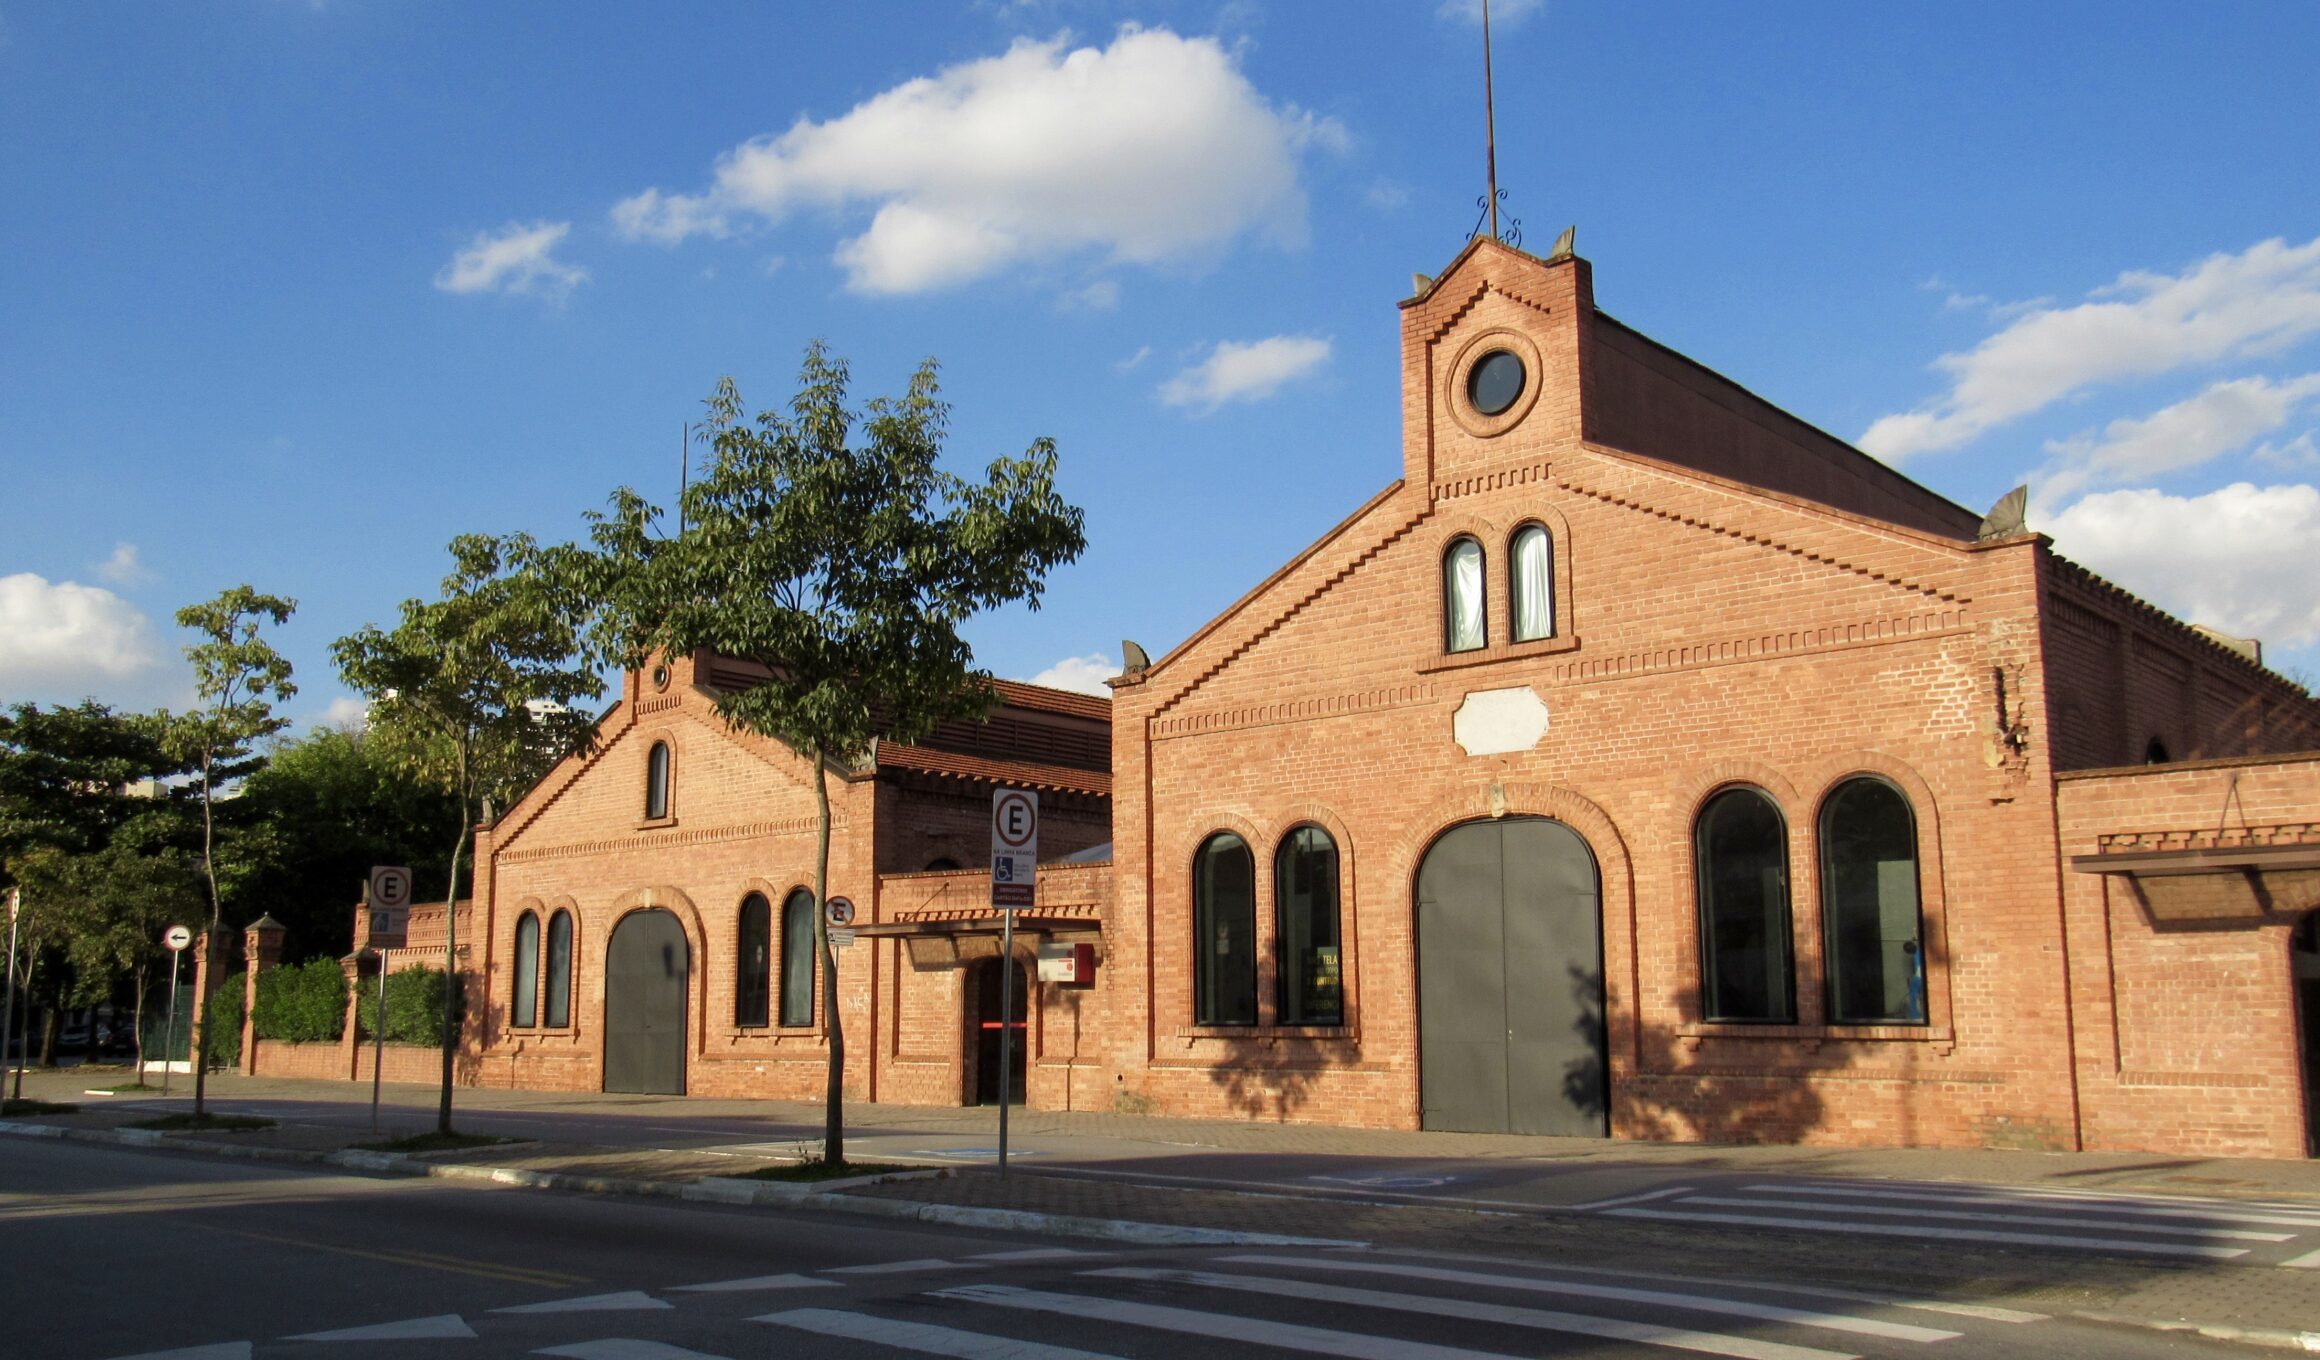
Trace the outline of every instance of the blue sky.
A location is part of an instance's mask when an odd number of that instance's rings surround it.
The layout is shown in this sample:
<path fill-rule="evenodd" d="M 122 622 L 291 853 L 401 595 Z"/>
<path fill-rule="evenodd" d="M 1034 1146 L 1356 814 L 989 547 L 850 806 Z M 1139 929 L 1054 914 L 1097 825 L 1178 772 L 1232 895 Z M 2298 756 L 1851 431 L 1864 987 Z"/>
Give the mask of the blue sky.
<path fill-rule="evenodd" d="M 453 534 L 520 530 L 565 539 L 618 483 L 673 498 L 681 427 L 726 372 L 755 406 L 781 402 L 812 337 L 852 361 L 858 396 L 898 390 L 920 358 L 940 358 L 962 469 L 1051 435 L 1092 546 L 1052 581 L 1045 608 L 985 618 L 970 637 L 997 674 L 1081 684 L 1116 667 L 1120 637 L 1165 651 L 1399 473 L 1396 300 L 1455 255 L 1474 223 L 1482 176 L 1479 31 L 1459 0 L 1109 4 L 1083 0 L 811 6 L 261 0 L 110 6 L 0 2 L 0 699 L 183 705 L 189 693 L 172 611 L 242 580 L 301 602 L 277 640 L 298 666 L 300 722 L 347 712 L 329 641 L 436 587 Z M 1574 222 L 1604 309 L 1978 511 L 2023 479 L 2060 549 L 2168 608 L 2265 641 L 2273 664 L 2320 679 L 2320 186 L 2310 150 L 2320 143 L 2320 5 L 1680 5 L 1496 4 L 1500 182 L 1534 249 Z"/>

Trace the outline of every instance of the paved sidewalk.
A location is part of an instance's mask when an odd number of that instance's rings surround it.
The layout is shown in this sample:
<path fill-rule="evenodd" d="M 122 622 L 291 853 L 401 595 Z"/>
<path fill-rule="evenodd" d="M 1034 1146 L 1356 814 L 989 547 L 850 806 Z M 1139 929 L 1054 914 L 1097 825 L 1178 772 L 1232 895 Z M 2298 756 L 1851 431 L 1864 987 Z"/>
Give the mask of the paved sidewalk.
<path fill-rule="evenodd" d="M 264 1111 L 277 1125 L 245 1133 L 159 1134 L 120 1131 L 159 1112 L 158 1091 L 82 1095 L 128 1074 L 72 1071 L 28 1075 L 25 1096 L 81 1106 L 75 1113 L 11 1119 L 5 1130 L 24 1136 L 65 1136 L 270 1160 L 324 1161 L 356 1169 L 905 1217 L 1150 1242 L 1303 1239 L 1361 1242 L 1376 1250 L 1466 1253 L 1717 1275 L 1779 1270 L 1853 1288 L 2087 1314 L 2140 1326 L 2180 1327 L 2256 1344 L 2320 1350 L 2320 1270 L 2218 1263 L 2151 1263 L 2105 1256 L 1851 1238 L 1758 1228 L 1647 1223 L 1573 1211 L 1604 1194 L 1703 1174 L 1923 1181 L 2027 1189 L 2260 1200 L 2320 1207 L 2320 1163 L 2096 1154 L 1679 1145 L 1383 1131 L 1094 1113 L 1012 1111 L 1011 1144 L 1025 1155 L 1002 1181 L 986 1158 L 998 1132 L 996 1110 L 849 1105 L 849 1159 L 944 1169 L 898 1179 L 808 1187 L 730 1179 L 819 1148 L 821 1108 L 791 1103 L 461 1089 L 454 1098 L 462 1131 L 522 1135 L 530 1141 L 412 1159 L 351 1150 L 369 1141 L 367 1085 L 213 1076 L 207 1089 L 214 1109 Z M 1529 1199 L 1519 1211 L 1462 1206 L 1390 1189 L 1404 1178 L 1350 1175 L 1351 1171 L 1481 1165 L 1521 1176 Z M 434 1090 L 391 1086 L 381 1127 L 391 1135 L 433 1128 Z M 1267 1172 L 1268 1157 L 1303 1168 L 1316 1157 L 1350 1172 L 1345 1178 Z M 162 1109 L 191 1109 L 183 1078 Z"/>

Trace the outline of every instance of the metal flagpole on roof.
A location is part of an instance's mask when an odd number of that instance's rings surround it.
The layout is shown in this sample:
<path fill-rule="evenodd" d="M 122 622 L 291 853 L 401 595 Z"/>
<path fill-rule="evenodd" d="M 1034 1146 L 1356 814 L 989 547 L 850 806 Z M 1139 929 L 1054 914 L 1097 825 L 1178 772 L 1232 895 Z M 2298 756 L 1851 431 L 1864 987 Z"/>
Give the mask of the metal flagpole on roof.
<path fill-rule="evenodd" d="M 1486 187 L 1490 234 L 1495 241 L 1499 236 L 1498 197 L 1495 169 L 1495 124 L 1489 5 L 1488 0 L 1482 0 L 1482 24 L 1485 48 L 1486 158 Z"/>

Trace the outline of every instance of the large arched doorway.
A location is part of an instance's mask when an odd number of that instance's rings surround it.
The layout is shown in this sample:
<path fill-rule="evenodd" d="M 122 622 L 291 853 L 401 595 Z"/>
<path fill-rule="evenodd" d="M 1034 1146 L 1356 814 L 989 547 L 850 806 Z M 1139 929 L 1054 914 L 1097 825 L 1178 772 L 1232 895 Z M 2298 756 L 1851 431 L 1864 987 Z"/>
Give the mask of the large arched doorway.
<path fill-rule="evenodd" d="M 2320 1156 L 2320 910 L 2304 914 L 2290 934 L 2290 963 L 2296 1015 L 2298 1019 L 2300 1063 L 2303 1087 L 2308 1155 Z"/>
<path fill-rule="evenodd" d="M 1001 959 L 993 958 L 978 963 L 972 970 L 968 991 L 975 1069 L 971 1080 L 976 1105 L 996 1105 L 1000 1102 L 1001 1033 L 1012 1030 L 1012 1049 L 1008 1066 L 1008 1104 L 1026 1104 L 1028 987 L 1025 971 L 1019 962 L 1013 965 L 1012 1007 L 1002 1021 L 1002 993 L 1003 979 Z"/>
<path fill-rule="evenodd" d="M 607 947 L 605 970 L 605 1059 L 603 1083 L 604 1091 L 680 1095 L 685 1093 L 685 1040 L 688 1004 L 689 947 L 678 917 L 666 910 L 652 909 L 630 913 L 614 928 Z"/>
<path fill-rule="evenodd" d="M 1599 876 L 1593 855 L 1583 838 L 1562 823 L 1531 816 L 1460 824 L 1435 841 L 1417 873 L 1415 919 L 1419 977 L 1421 1123 L 1429 1129 L 1603 1137 L 1608 1131 Z"/>

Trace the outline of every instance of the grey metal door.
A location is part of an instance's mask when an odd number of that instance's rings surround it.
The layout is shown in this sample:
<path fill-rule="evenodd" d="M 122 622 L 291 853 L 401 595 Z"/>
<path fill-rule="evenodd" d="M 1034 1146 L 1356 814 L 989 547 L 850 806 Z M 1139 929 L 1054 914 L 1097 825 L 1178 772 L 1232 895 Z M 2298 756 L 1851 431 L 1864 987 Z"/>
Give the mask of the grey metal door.
<path fill-rule="evenodd" d="M 1563 824 L 1541 818 L 1509 818 L 1456 826 L 1429 849 L 1417 879 L 1416 940 L 1419 967 L 1421 1122 L 1428 1129 L 1597 1136 L 1607 1133 L 1599 883 L 1595 863 L 1584 840 Z"/>
<path fill-rule="evenodd" d="M 685 1093 L 685 1041 L 690 950 L 680 923 L 671 912 L 655 909 L 628 914 L 613 930 L 606 952 L 605 1060 L 604 1091 L 680 1095 Z"/>

